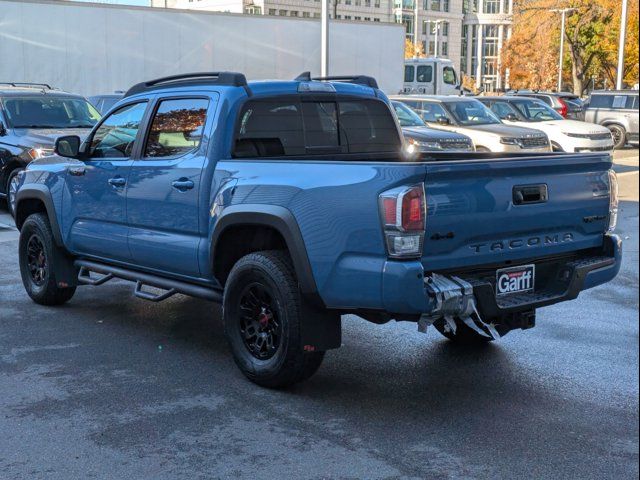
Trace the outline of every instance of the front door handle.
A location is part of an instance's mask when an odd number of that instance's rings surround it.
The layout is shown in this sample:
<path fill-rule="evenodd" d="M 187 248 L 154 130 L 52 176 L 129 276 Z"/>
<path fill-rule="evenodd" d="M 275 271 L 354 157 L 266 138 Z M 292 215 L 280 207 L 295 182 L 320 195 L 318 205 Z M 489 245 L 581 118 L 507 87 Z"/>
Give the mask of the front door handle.
<path fill-rule="evenodd" d="M 126 185 L 126 181 L 127 180 L 122 177 L 116 177 L 109 179 L 108 182 L 112 187 L 117 188 L 123 187 Z"/>
<path fill-rule="evenodd" d="M 193 189 L 194 187 L 194 182 L 190 180 L 185 178 L 182 178 L 178 180 L 173 182 L 172 183 L 172 187 L 182 192 Z"/>

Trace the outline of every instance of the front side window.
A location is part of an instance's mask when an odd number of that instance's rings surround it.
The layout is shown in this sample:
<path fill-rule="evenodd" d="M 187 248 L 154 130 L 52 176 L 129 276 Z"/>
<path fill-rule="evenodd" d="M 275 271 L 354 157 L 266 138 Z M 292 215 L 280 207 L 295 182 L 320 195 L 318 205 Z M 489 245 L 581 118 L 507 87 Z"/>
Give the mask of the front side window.
<path fill-rule="evenodd" d="M 94 158 L 128 158 L 131 154 L 133 147 L 147 104 L 146 102 L 141 102 L 124 106 L 118 109 L 107 117 L 97 129 L 92 137 L 90 145 L 90 156 Z"/>
<path fill-rule="evenodd" d="M 559 120 L 563 120 L 563 117 L 557 112 L 543 102 L 538 100 L 518 100 L 513 102 L 520 113 L 529 121 L 540 121 Z"/>
<path fill-rule="evenodd" d="M 4 102 L 5 109 L 9 123 L 14 128 L 92 128 L 100 119 L 100 114 L 89 102 L 82 98 L 64 97 L 49 95 L 40 95 L 42 96 L 7 97 Z"/>
<path fill-rule="evenodd" d="M 144 152 L 144 157 L 170 157 L 183 155 L 195 149 L 199 146 L 203 133 L 209 100 L 205 99 L 172 99 L 160 101 L 150 127 Z"/>
<path fill-rule="evenodd" d="M 445 66 L 443 69 L 443 80 L 445 84 L 454 85 L 458 84 L 457 83 L 457 77 L 454 68 L 449 66 Z"/>
<path fill-rule="evenodd" d="M 308 154 L 398 152 L 400 147 L 400 139 L 394 118 L 385 103 L 373 100 L 335 101 L 302 101 L 294 99 L 248 101 L 242 108 L 236 134 L 233 156 L 237 158 L 297 156 Z"/>
<path fill-rule="evenodd" d="M 433 69 L 431 65 L 424 65 L 422 66 L 418 66 L 417 71 L 417 82 L 422 83 L 431 83 L 433 79 Z"/>
<path fill-rule="evenodd" d="M 496 124 L 501 123 L 494 113 L 480 102 L 476 100 L 471 100 L 469 101 L 461 101 L 451 102 L 447 107 L 458 124 L 466 126 Z"/>

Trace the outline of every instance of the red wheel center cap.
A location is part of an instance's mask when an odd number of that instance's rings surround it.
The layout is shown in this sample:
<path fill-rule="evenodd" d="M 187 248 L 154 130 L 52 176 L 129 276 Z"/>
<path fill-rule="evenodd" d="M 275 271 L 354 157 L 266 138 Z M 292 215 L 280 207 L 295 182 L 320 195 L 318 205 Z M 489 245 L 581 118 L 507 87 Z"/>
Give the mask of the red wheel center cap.
<path fill-rule="evenodd" d="M 266 327 L 267 326 L 269 321 L 269 317 L 268 314 L 263 312 L 264 313 L 260 313 L 258 321 L 262 327 Z"/>

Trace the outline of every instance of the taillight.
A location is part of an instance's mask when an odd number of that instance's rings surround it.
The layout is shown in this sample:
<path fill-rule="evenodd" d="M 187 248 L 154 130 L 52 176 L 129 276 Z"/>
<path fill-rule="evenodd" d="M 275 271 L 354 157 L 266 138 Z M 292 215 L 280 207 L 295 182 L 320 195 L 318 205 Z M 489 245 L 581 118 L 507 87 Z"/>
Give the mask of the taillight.
<path fill-rule="evenodd" d="M 559 109 L 557 109 L 558 113 L 563 117 L 566 118 L 568 111 L 568 107 L 566 103 L 566 102 L 561 99 L 558 99 L 561 105 Z"/>
<path fill-rule="evenodd" d="M 426 218 L 426 206 L 424 186 L 421 184 L 408 187 L 399 187 L 382 193 L 379 198 L 379 202 L 388 252 L 390 257 L 412 258 L 421 256 L 425 230 Z"/>
<path fill-rule="evenodd" d="M 613 232 L 617 226 L 619 203 L 619 188 L 618 183 L 617 176 L 614 170 L 610 169 L 608 173 L 609 173 L 609 179 L 610 201 L 609 213 L 608 232 Z"/>

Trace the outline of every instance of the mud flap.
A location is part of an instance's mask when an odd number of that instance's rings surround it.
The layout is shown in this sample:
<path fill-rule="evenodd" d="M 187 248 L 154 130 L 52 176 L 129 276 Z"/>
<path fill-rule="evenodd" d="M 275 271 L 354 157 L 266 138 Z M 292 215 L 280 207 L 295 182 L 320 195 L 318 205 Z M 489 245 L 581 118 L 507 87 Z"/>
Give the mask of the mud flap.
<path fill-rule="evenodd" d="M 79 268 L 74 266 L 74 259 L 62 248 L 54 245 L 55 252 L 53 256 L 52 266 L 53 272 L 58 288 L 65 288 L 78 286 L 79 284 L 78 280 Z"/>
<path fill-rule="evenodd" d="M 337 313 L 325 310 L 316 309 L 307 302 L 302 301 L 301 304 L 301 341 L 303 350 L 309 352 L 318 351 L 322 351 L 339 348 L 341 345 L 341 316 Z"/>

